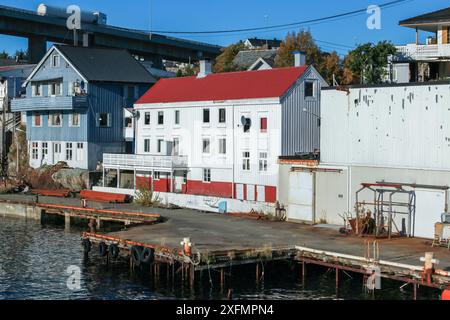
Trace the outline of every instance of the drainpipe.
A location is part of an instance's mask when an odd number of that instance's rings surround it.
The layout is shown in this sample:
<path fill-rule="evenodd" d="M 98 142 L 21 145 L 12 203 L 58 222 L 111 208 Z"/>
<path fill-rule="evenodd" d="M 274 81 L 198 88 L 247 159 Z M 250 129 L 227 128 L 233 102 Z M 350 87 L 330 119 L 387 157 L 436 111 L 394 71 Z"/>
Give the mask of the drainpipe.
<path fill-rule="evenodd" d="M 235 155 L 235 107 L 233 103 L 232 108 L 232 142 L 233 146 L 232 150 L 233 150 L 232 169 L 232 199 L 235 199 Z"/>

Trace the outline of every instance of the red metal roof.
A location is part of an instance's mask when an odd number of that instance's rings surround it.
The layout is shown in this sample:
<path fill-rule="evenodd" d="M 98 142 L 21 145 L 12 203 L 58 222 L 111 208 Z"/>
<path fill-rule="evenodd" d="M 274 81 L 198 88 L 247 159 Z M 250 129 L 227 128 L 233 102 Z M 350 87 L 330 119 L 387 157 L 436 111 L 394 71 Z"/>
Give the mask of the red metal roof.
<path fill-rule="evenodd" d="M 249 71 L 211 74 L 203 78 L 199 78 L 195 76 L 188 77 L 161 79 L 140 98 L 136 103 L 137 104 L 180 102 L 201 101 L 215 101 L 281 97 L 295 82 L 306 70 L 307 66 L 301 67 L 293 67 L 256 71 Z"/>

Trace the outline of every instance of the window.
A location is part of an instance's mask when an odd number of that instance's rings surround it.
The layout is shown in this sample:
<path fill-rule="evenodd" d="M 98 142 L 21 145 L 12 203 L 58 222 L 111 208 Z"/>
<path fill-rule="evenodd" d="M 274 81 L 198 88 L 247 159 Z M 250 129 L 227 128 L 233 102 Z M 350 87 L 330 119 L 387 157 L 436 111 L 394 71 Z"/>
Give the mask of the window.
<path fill-rule="evenodd" d="M 250 169 L 250 152 L 248 151 L 244 151 L 243 154 L 243 158 L 242 167 L 244 171 L 249 171 Z"/>
<path fill-rule="evenodd" d="M 160 153 L 162 152 L 163 142 L 165 140 L 161 139 L 158 139 L 157 142 L 157 152 Z"/>
<path fill-rule="evenodd" d="M 49 83 L 48 85 L 49 91 L 49 95 L 52 96 L 62 95 L 62 84 L 58 82 L 59 83 Z"/>
<path fill-rule="evenodd" d="M 60 113 L 53 113 L 49 114 L 49 126 L 54 127 L 61 127 L 62 125 L 62 114 Z"/>
<path fill-rule="evenodd" d="M 180 124 L 180 110 L 175 110 L 175 124 L 178 125 Z"/>
<path fill-rule="evenodd" d="M 211 182 L 211 169 L 203 169 L 203 182 Z"/>
<path fill-rule="evenodd" d="M 78 113 L 71 113 L 69 119 L 69 126 L 72 127 L 79 127 L 80 125 L 80 114 Z"/>
<path fill-rule="evenodd" d="M 210 110 L 208 109 L 203 109 L 203 123 L 210 123 Z"/>
<path fill-rule="evenodd" d="M 146 138 L 148 139 L 144 139 L 144 151 L 145 153 L 149 153 L 150 151 L 150 139 Z"/>
<path fill-rule="evenodd" d="M 202 152 L 205 154 L 209 154 L 210 152 L 210 139 L 208 138 L 204 138 L 202 141 Z"/>
<path fill-rule="evenodd" d="M 249 133 L 250 131 L 251 123 L 251 119 L 249 118 L 244 118 L 244 122 L 243 127 L 244 133 Z"/>
<path fill-rule="evenodd" d="M 34 160 L 38 160 L 39 158 L 39 154 L 38 156 L 39 151 L 38 148 L 38 144 L 37 142 L 33 142 L 32 145 L 32 159 Z"/>
<path fill-rule="evenodd" d="M 76 158 L 77 161 L 83 161 L 84 159 L 84 143 L 77 143 Z"/>
<path fill-rule="evenodd" d="M 160 180 L 161 176 L 160 178 L 160 172 L 159 171 L 155 171 L 154 174 L 154 180 Z"/>
<path fill-rule="evenodd" d="M 260 152 L 259 155 L 259 171 L 262 172 L 267 172 L 268 165 L 267 158 L 267 152 Z"/>
<path fill-rule="evenodd" d="M 174 156 L 178 156 L 179 154 L 179 148 L 180 144 L 179 142 L 179 138 L 174 138 L 173 141 L 173 154 Z"/>
<path fill-rule="evenodd" d="M 33 127 L 41 127 L 42 125 L 42 117 L 40 113 L 39 112 L 35 112 L 33 115 L 32 121 L 33 125 Z"/>
<path fill-rule="evenodd" d="M 68 161 L 72 161 L 73 157 L 73 144 L 71 143 L 66 143 L 66 160 Z"/>
<path fill-rule="evenodd" d="M 124 127 L 127 128 L 132 128 L 133 126 L 133 121 L 131 117 L 125 117 L 124 120 Z"/>
<path fill-rule="evenodd" d="M 48 144 L 47 142 L 43 142 L 42 145 L 42 157 L 43 159 L 47 159 L 48 157 Z"/>
<path fill-rule="evenodd" d="M 226 154 L 226 139 L 224 138 L 220 138 L 219 141 L 219 154 L 223 154 L 222 155 Z"/>
<path fill-rule="evenodd" d="M 53 55 L 52 58 L 51 63 L 52 67 L 59 67 L 60 63 L 60 56 L 58 55 Z"/>
<path fill-rule="evenodd" d="M 164 123 L 164 113 L 163 111 L 159 111 L 158 114 L 158 125 L 163 125 Z"/>
<path fill-rule="evenodd" d="M 267 118 L 260 118 L 260 131 L 263 133 L 267 132 Z"/>
<path fill-rule="evenodd" d="M 97 122 L 99 127 L 110 127 L 111 125 L 111 114 L 109 113 L 101 113 L 99 114 L 98 115 L 98 120 Z"/>
<path fill-rule="evenodd" d="M 42 85 L 40 84 L 33 84 L 32 87 L 32 96 L 42 96 Z"/>
<path fill-rule="evenodd" d="M 150 112 L 145 112 L 144 117 L 144 125 L 150 125 Z"/>
<path fill-rule="evenodd" d="M 222 108 L 223 109 L 219 109 L 219 123 L 226 123 L 226 110 Z"/>
<path fill-rule="evenodd" d="M 305 97 L 314 97 L 314 82 L 312 81 L 306 81 L 305 84 Z"/>

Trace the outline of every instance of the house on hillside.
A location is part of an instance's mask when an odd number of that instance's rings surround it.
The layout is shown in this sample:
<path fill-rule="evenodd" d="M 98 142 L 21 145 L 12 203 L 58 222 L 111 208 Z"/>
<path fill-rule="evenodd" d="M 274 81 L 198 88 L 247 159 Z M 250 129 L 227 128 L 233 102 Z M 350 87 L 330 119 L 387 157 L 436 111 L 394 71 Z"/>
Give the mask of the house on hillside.
<path fill-rule="evenodd" d="M 272 49 L 270 50 L 244 50 L 239 52 L 233 60 L 234 65 L 241 69 L 245 69 L 250 71 L 255 70 L 263 70 L 272 69 L 274 65 L 277 52 L 277 50 Z"/>
<path fill-rule="evenodd" d="M 389 74 L 390 81 L 400 83 L 440 80 L 450 79 L 450 7 L 437 11 L 406 19 L 399 22 L 400 26 L 411 28 L 415 30 L 415 39 L 414 43 L 401 46 L 397 46 L 397 53 L 391 60 Z M 424 43 L 419 42 L 419 32 L 424 32 L 429 35 Z"/>
<path fill-rule="evenodd" d="M 250 38 L 245 40 L 244 43 L 246 47 L 250 50 L 255 50 L 264 49 L 269 50 L 273 49 L 275 50 L 280 48 L 282 41 L 277 39 L 262 39 L 254 37 L 255 38 Z"/>
<path fill-rule="evenodd" d="M 274 213 L 275 204 L 279 198 L 280 185 L 278 156 L 285 157 L 315 153 L 319 147 L 319 130 L 320 96 L 321 88 L 327 84 L 313 66 L 298 64 L 294 67 L 257 71 L 249 71 L 212 74 L 210 62 L 201 61 L 201 73 L 197 76 L 161 80 L 136 102 L 135 109 L 139 115 L 137 126 L 136 155 L 104 153 L 105 175 L 114 175 L 120 187 L 105 185 L 94 190 L 125 193 L 133 195 L 140 186 L 152 187 L 163 201 L 183 206 L 216 212 L 225 205 L 230 212 L 248 212 L 253 209 Z M 299 57 L 296 62 L 305 62 Z"/>
<path fill-rule="evenodd" d="M 26 112 L 27 126 L 27 138 L 29 146 L 30 166 L 36 168 L 46 164 L 51 165 L 64 160 L 70 167 L 94 170 L 105 152 L 132 152 L 133 141 L 126 142 L 124 123 L 125 108 L 132 107 L 134 102 L 156 81 L 144 67 L 125 50 L 115 49 L 106 49 L 53 45 L 25 81 L 26 97 L 12 100 L 12 112 Z"/>

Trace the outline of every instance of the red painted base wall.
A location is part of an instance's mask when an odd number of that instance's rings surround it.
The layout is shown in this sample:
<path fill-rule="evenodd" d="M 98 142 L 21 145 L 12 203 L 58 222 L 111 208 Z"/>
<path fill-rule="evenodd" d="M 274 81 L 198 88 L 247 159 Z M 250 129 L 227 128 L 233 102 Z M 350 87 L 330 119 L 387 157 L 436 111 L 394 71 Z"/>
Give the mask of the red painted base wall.
<path fill-rule="evenodd" d="M 207 183 L 200 181 L 192 180 L 188 180 L 186 184 L 183 184 L 181 193 L 193 195 L 198 195 L 219 197 L 226 198 L 232 198 L 233 192 L 232 183 L 224 182 L 215 182 Z M 170 179 L 160 179 L 154 181 L 154 191 L 159 192 L 170 192 Z M 277 187 L 265 186 L 265 202 L 274 203 L 277 201 L 276 196 Z M 141 177 L 137 176 L 136 180 L 138 188 L 144 186 L 151 186 L 152 180 L 150 177 Z M 244 195 L 246 195 L 247 185 L 244 185 Z M 255 189 L 255 199 L 257 199 L 256 188 Z"/>

